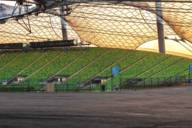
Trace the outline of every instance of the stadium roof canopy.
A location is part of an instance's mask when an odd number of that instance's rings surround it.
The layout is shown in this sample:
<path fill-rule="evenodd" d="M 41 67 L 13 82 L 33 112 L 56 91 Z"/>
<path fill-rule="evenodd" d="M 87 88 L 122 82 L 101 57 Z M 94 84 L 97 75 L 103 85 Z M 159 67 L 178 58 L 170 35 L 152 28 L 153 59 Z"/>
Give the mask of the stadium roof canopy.
<path fill-rule="evenodd" d="M 192 0 L 161 0 L 161 10 L 163 13 L 162 17 L 157 15 L 157 3 L 150 0 L 3 0 L 0 4 L 0 43 L 18 43 L 41 42 L 68 39 L 75 39 L 92 44 L 99 47 L 123 48 L 128 49 L 137 49 L 145 43 L 157 39 L 157 27 L 156 23 L 157 17 L 163 19 L 165 39 L 168 40 L 173 40 L 179 43 L 188 50 L 187 54 L 192 56 L 192 27 L 191 23 L 192 19 Z"/>

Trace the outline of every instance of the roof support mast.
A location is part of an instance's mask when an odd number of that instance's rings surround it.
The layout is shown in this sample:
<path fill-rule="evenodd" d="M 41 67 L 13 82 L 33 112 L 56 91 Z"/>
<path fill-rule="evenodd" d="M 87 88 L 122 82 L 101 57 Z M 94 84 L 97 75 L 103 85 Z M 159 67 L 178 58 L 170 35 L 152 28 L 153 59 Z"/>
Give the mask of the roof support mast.
<path fill-rule="evenodd" d="M 165 48 L 164 33 L 163 17 L 162 9 L 161 0 L 156 0 L 156 9 L 157 21 L 157 25 L 158 39 L 159 52 L 162 53 L 164 53 L 164 55 L 166 51 Z"/>
<path fill-rule="evenodd" d="M 65 21 L 64 18 L 65 14 L 66 16 L 65 12 L 66 14 L 67 4 L 67 0 L 62 0 L 63 1 L 61 2 L 65 4 L 61 4 L 60 10 L 61 18 L 61 22 L 62 36 L 63 40 L 68 40 L 67 31 L 66 25 L 67 26 Z M 65 6 L 64 7 L 64 5 L 65 5 Z M 66 8 L 65 9 L 65 7 L 66 7 Z"/>

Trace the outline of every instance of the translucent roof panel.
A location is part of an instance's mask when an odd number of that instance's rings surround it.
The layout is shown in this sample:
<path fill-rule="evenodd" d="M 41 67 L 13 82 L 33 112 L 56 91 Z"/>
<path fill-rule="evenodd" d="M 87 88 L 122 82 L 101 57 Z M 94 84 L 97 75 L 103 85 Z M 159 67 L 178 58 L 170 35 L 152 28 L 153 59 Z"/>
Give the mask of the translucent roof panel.
<path fill-rule="evenodd" d="M 76 39 L 101 47 L 119 48 L 132 49 L 136 49 L 144 43 L 150 41 L 157 39 L 157 31 L 156 22 L 157 16 L 163 20 L 165 37 L 173 36 L 178 37 L 185 42 L 192 43 L 192 26 L 190 22 L 192 21 L 192 0 L 184 1 L 186 0 L 162 0 L 160 9 L 164 12 L 162 17 L 158 16 L 155 2 L 138 0 L 122 1 L 114 0 L 110 1 L 92 0 L 69 0 L 63 3 L 59 0 L 50 0 L 46 1 L 44 0 L 39 3 L 35 0 L 30 0 L 30 3 L 37 5 L 30 8 L 33 12 L 27 13 L 27 10 L 22 16 L 14 15 L 9 18 L 0 18 L 0 43 L 20 43 L 39 42 L 57 40 L 63 40 L 63 31 L 67 35 L 68 39 Z M 42 4 L 43 8 L 40 8 L 39 4 Z M 60 8 L 63 7 L 63 10 Z"/>
<path fill-rule="evenodd" d="M 74 29 L 78 34 L 82 40 L 92 43 L 98 46 L 105 47 L 116 47 L 134 49 L 141 45 L 143 43 L 157 38 L 156 15 L 146 10 L 143 10 L 139 8 L 131 6 L 119 5 L 114 5 L 103 3 L 104 4 L 91 3 L 86 4 L 80 4 L 74 8 L 70 15 L 66 16 L 67 21 Z M 166 30 L 165 33 L 167 35 L 173 35 L 176 33 L 164 22 Z"/>

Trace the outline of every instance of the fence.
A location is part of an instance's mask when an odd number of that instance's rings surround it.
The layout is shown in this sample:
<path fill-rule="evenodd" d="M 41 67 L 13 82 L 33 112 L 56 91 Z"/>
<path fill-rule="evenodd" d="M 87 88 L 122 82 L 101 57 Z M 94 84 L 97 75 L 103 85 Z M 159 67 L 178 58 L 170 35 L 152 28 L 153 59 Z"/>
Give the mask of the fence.
<path fill-rule="evenodd" d="M 150 78 L 121 78 L 120 81 L 119 88 L 124 89 L 134 89 L 147 88 L 164 87 L 175 86 L 183 84 L 189 83 L 190 79 L 186 76 L 169 76 L 171 77 L 166 77 Z"/>
<path fill-rule="evenodd" d="M 82 91 L 112 91 L 122 89 L 138 89 L 147 88 L 164 87 L 175 86 L 188 83 L 192 83 L 192 79 L 187 76 L 174 76 L 168 77 L 148 78 L 140 78 L 136 77 L 132 78 L 128 78 L 119 76 L 115 76 L 117 77 L 110 78 L 104 83 L 97 83 L 99 84 L 91 83 L 87 85 L 86 85 L 83 83 L 73 82 L 75 83 L 71 83 L 65 82 L 67 83 L 54 84 L 55 86 L 55 91 L 58 92 L 66 92 L 71 91 L 75 92 Z M 42 82 L 27 80 L 28 81 L 24 81 L 18 84 L 6 84 L 6 82 L 4 81 L 0 81 L 0 91 L 8 91 L 12 92 L 17 91 L 15 92 L 32 91 L 45 91 L 45 86 L 46 84 Z"/>
<path fill-rule="evenodd" d="M 24 92 L 37 91 L 41 91 L 42 85 L 34 81 L 24 81 L 17 84 L 15 83 L 8 84 L 7 81 L 3 80 L 0 80 L 0 92 Z"/>

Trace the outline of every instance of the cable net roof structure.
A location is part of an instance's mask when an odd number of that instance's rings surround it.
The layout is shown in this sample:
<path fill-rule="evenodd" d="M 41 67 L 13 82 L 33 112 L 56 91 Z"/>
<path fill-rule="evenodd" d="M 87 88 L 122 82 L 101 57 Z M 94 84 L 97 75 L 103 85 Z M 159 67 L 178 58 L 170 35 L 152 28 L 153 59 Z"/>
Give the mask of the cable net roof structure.
<path fill-rule="evenodd" d="M 191 23 L 192 19 L 192 0 L 161 0 L 161 8 L 158 8 L 162 11 L 163 15 L 162 17 L 157 14 L 157 6 L 158 2 L 145 0 L 146 1 L 140 0 L 90 0 L 40 0 L 42 1 L 34 0 L 16 0 L 22 2 L 21 8 L 12 7 L 14 11 L 10 11 L 5 15 L 0 18 L 0 43 L 19 43 L 40 42 L 60 40 L 71 39 L 75 39 L 101 47 L 119 48 L 132 49 L 136 49 L 144 43 L 158 38 L 157 29 L 157 17 L 163 19 L 165 37 L 173 36 L 177 37 L 184 42 L 186 41 L 189 49 L 192 50 L 192 27 Z M 4 13 L 1 10 L 0 13 Z"/>

